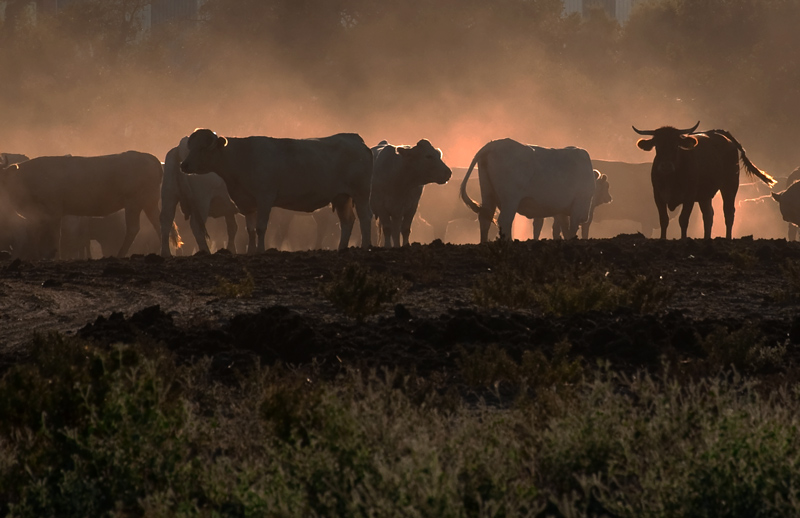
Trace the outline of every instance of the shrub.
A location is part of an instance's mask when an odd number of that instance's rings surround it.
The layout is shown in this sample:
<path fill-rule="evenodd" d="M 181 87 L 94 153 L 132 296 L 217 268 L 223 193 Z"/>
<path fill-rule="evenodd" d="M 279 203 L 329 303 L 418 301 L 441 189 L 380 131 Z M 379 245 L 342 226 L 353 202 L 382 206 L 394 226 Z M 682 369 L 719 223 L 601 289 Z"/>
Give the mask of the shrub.
<path fill-rule="evenodd" d="M 334 275 L 332 280 L 322 286 L 321 290 L 323 294 L 335 307 L 361 323 L 366 317 L 379 313 L 385 304 L 393 302 L 406 287 L 407 283 L 401 279 L 388 274 L 372 272 L 369 268 L 356 263 L 348 264 L 340 273 Z"/>

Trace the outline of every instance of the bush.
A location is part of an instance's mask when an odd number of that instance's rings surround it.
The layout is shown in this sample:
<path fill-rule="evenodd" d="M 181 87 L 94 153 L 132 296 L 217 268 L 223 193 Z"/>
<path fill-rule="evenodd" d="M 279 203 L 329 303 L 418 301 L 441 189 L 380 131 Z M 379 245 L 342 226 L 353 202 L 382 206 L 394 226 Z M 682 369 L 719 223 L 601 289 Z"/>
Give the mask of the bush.
<path fill-rule="evenodd" d="M 393 302 L 408 284 L 403 280 L 387 274 L 375 273 L 368 268 L 356 263 L 348 265 L 329 282 L 323 285 L 321 289 L 322 293 L 335 307 L 361 323 L 366 317 L 379 313 L 385 304 Z"/>

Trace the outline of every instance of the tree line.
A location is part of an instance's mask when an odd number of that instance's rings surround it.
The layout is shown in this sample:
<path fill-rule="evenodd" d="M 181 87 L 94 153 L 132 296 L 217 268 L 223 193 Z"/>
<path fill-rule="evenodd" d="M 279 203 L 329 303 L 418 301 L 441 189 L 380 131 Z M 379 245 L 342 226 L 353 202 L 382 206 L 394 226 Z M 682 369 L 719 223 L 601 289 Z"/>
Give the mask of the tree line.
<path fill-rule="evenodd" d="M 594 154 L 611 155 L 631 144 L 630 124 L 654 127 L 663 124 L 690 126 L 701 119 L 701 128 L 725 127 L 772 167 L 787 169 L 800 160 L 794 150 L 800 114 L 799 3 L 793 0 L 651 0 L 638 3 L 623 26 L 597 8 L 566 17 L 561 0 L 206 0 L 194 20 L 176 20 L 143 30 L 141 11 L 160 0 L 74 0 L 58 11 L 30 14 L 29 1 L 7 0 L 0 36 L 0 102 L 4 113 L 0 144 L 22 145 L 49 128 L 60 128 L 56 140 L 80 142 L 82 132 L 100 131 L 146 147 L 198 124 L 239 132 L 275 133 L 294 137 L 324 131 L 395 132 L 400 139 L 421 125 L 429 135 L 448 140 L 511 137 L 547 145 L 584 145 Z"/>

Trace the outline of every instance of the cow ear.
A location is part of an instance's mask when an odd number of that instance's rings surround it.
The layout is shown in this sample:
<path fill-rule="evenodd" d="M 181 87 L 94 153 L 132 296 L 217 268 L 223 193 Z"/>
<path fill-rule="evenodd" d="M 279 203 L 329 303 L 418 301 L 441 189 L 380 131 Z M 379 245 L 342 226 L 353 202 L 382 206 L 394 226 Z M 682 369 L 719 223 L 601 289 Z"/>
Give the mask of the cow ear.
<path fill-rule="evenodd" d="M 650 151 L 653 149 L 654 145 L 654 139 L 650 138 L 652 139 L 639 139 L 636 144 L 639 148 L 645 151 Z"/>
<path fill-rule="evenodd" d="M 681 139 L 680 149 L 689 150 L 694 148 L 698 143 L 697 138 L 693 136 L 682 136 Z"/>
<path fill-rule="evenodd" d="M 607 175 L 603 174 L 602 173 L 599 180 L 602 182 L 607 183 L 608 183 L 608 179 Z"/>
<path fill-rule="evenodd" d="M 778 202 L 780 202 L 780 199 L 783 193 L 778 193 L 772 192 L 771 194 L 774 200 Z"/>

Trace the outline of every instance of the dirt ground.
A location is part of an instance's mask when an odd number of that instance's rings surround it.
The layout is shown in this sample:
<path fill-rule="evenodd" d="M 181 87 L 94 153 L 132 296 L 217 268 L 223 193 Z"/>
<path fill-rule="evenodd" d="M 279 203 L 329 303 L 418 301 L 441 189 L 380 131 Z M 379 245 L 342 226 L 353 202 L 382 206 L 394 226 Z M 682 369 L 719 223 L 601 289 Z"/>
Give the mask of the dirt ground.
<path fill-rule="evenodd" d="M 659 241 L 632 234 L 606 239 L 514 242 L 515 251 L 533 256 L 555 250 L 567 261 L 590 261 L 613 275 L 641 274 L 655 277 L 675 291 L 667 306 L 652 314 L 641 314 L 626 308 L 558 317 L 544 314 L 536 308 L 517 310 L 477 306 L 473 293 L 477 280 L 491 274 L 492 258 L 485 246 L 435 243 L 398 249 L 290 252 L 269 251 L 259 256 L 233 255 L 226 252 L 165 259 L 153 254 L 128 258 L 34 263 L 0 258 L 0 366 L 7 366 L 22 355 L 34 332 L 56 331 L 111 343 L 145 338 L 164 343 L 184 359 L 210 356 L 220 371 L 254 360 L 300 364 L 314 361 L 335 369 L 345 365 L 407 367 L 419 373 L 445 373 L 452 368 L 457 349 L 499 344 L 516 357 L 531 347 L 549 348 L 567 338 L 574 352 L 587 360 L 606 359 L 617 365 L 641 367 L 657 366 L 663 354 L 690 358 L 699 354 L 698 339 L 720 326 L 734 330 L 748 323 L 759 327 L 770 344 L 787 344 L 790 359 L 800 350 L 800 297 L 793 295 L 800 283 L 790 266 L 800 261 L 800 243 L 761 239 Z M 361 323 L 345 316 L 321 294 L 321 288 L 349 263 L 359 263 L 376 272 L 387 272 L 403 278 L 408 286 L 397 300 Z M 224 281 L 239 283 L 249 274 L 254 278 L 251 297 L 224 297 L 217 292 Z"/>

